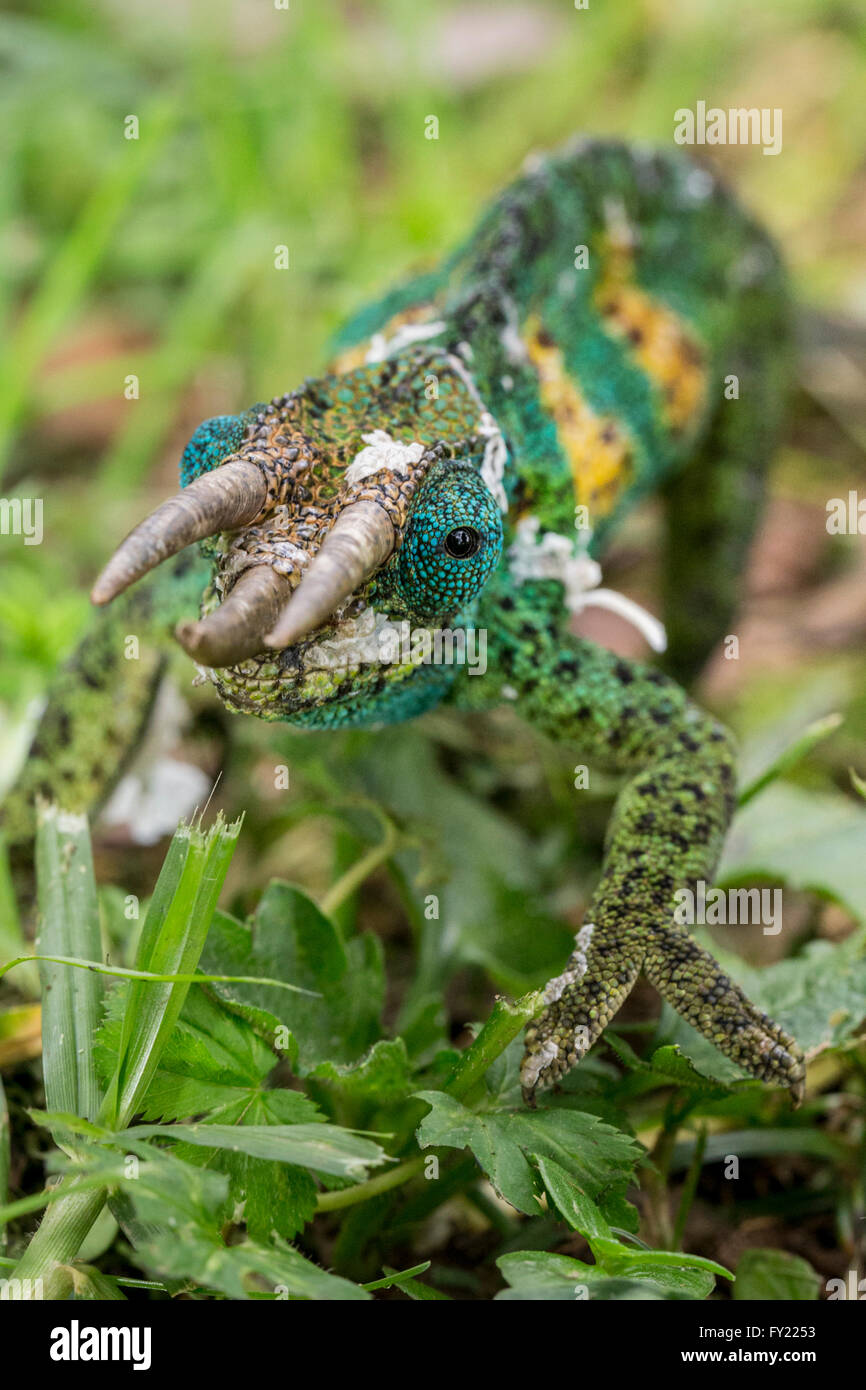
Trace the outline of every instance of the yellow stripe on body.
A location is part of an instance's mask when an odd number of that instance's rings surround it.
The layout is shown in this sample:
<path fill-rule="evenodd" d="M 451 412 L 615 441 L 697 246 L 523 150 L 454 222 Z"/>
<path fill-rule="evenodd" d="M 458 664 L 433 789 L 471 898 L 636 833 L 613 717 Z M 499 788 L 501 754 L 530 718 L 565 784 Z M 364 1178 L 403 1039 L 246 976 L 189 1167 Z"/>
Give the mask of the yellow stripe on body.
<path fill-rule="evenodd" d="M 705 356 L 698 338 L 686 322 L 669 307 L 651 296 L 636 283 L 633 246 L 621 237 L 610 235 L 607 242 L 603 269 L 593 297 L 605 330 L 612 336 L 630 345 L 630 355 L 657 388 L 661 399 L 662 419 L 672 432 L 679 434 L 699 421 L 703 413 L 707 389 Z"/>
<path fill-rule="evenodd" d="M 586 402 L 566 367 L 562 352 L 542 325 L 538 314 L 532 314 L 525 323 L 522 337 L 527 353 L 538 375 L 541 402 L 554 420 L 560 445 L 569 463 L 577 503 L 588 507 L 592 521 L 609 513 L 632 478 L 634 467 L 632 445 L 620 423 L 614 416 L 597 414 Z"/>

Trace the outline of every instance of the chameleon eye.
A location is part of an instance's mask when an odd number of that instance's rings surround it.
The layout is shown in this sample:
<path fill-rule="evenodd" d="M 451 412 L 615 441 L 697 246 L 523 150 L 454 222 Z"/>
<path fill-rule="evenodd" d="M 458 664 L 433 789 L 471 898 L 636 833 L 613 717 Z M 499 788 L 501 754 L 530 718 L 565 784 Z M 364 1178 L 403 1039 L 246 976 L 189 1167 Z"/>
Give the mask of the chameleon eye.
<path fill-rule="evenodd" d="M 474 527 L 458 527 L 448 533 L 444 541 L 444 547 L 447 554 L 457 559 L 466 559 L 476 554 L 481 543 L 481 536 Z"/>
<path fill-rule="evenodd" d="M 481 592 L 501 554 L 503 536 L 501 510 L 478 472 L 468 461 L 442 460 L 432 465 L 418 493 L 389 577 L 390 587 L 387 598 L 392 610 L 407 612 L 425 621 L 461 614 Z"/>

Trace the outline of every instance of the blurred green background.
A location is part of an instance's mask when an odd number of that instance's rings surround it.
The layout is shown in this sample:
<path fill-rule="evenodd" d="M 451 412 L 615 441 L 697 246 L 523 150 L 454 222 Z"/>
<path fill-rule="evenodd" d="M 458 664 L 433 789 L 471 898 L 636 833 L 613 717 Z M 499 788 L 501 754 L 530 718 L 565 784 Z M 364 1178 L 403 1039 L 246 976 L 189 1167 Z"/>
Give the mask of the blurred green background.
<path fill-rule="evenodd" d="M 324 366 L 328 339 L 343 317 L 411 268 L 436 259 L 468 231 L 485 200 L 517 172 L 526 155 L 583 130 L 672 144 L 675 109 L 697 103 L 783 108 L 783 152 L 774 159 L 754 147 L 702 149 L 780 238 L 796 281 L 803 347 L 798 388 L 739 622 L 740 660 L 711 662 L 699 691 L 742 735 L 744 781 L 763 770 L 812 720 L 836 708 L 846 717 L 838 732 L 738 817 L 723 870 L 723 882 L 784 882 L 786 933 L 756 943 L 765 955 L 796 955 L 766 976 L 762 998 L 816 1052 L 832 1041 L 850 1050 L 819 1058 L 813 1107 L 793 1121 L 776 1095 L 748 1093 L 742 1123 L 773 1122 L 810 1126 L 848 1126 L 851 1171 L 825 1164 L 791 1177 L 786 1160 L 734 1213 L 769 1221 L 761 1242 L 801 1250 L 828 1276 L 847 1269 L 861 1217 L 863 1059 L 846 1040 L 862 997 L 843 978 L 866 929 L 866 813 L 848 771 L 866 769 L 866 538 L 827 536 L 825 502 L 865 483 L 866 13 L 846 0 L 593 0 L 581 11 L 569 0 L 369 0 L 233 0 L 29 0 L 0 14 L 0 496 L 44 499 L 44 543 L 0 535 L 0 789 L 11 778 L 52 672 L 88 624 L 88 587 L 112 546 L 146 510 L 174 489 L 181 449 L 199 420 L 286 391 Z M 179 660 L 179 686 L 199 711 L 192 758 L 222 780 L 214 802 L 248 817 L 228 889 L 235 909 L 248 908 L 272 873 L 298 880 L 321 898 L 340 873 L 366 856 L 367 885 L 341 903 L 341 925 L 358 923 L 387 941 L 390 1022 L 425 1039 L 431 1019 L 455 1039 L 466 1021 L 486 1016 L 493 986 L 516 992 L 560 969 L 597 870 L 611 787 L 574 797 L 571 752 L 545 746 L 506 712 L 475 722 L 438 714 L 398 731 L 304 736 L 253 721 L 231 720 L 235 751 L 226 752 L 225 719 L 190 688 L 190 663 Z M 107 928 L 125 955 L 122 891 L 147 892 L 162 852 L 124 844 L 117 829 L 101 838 L 100 877 L 125 887 L 106 890 Z M 650 508 L 612 558 L 622 586 L 652 601 L 656 531 Z M 668 1015 L 661 1030 L 712 1066 L 698 1039 Z M 738 1255 L 714 1233 L 705 1248 L 734 1264 Z M 424 893 L 441 896 L 441 920 L 424 920 Z M 291 768 L 290 793 L 274 790 L 275 765 Z M 288 246 L 290 269 L 275 270 L 274 248 Z M 424 139 L 426 116 L 439 117 L 439 140 Z M 138 399 L 124 394 L 129 376 L 139 378 Z M 787 1153 L 792 1129 L 771 1152 Z M 773 1207 L 776 1182 L 790 1195 Z"/>
<path fill-rule="evenodd" d="M 44 496 L 46 540 L 40 548 L 0 539 L 0 711 L 9 729 L 87 620 L 86 589 L 108 547 L 150 503 L 172 487 L 178 452 L 200 418 L 284 391 L 321 367 L 327 338 L 347 312 L 413 265 L 437 257 L 468 229 L 485 198 L 516 173 L 525 155 L 582 129 L 671 143 L 675 108 L 698 101 L 784 108 L 784 153 L 771 159 L 752 148 L 714 150 L 716 161 L 783 240 L 803 300 L 866 315 L 864 131 L 864 9 L 844 1 L 624 0 L 577 10 L 570 1 L 291 0 L 284 10 L 269 0 L 94 0 L 27 0 L 0 15 L 0 219 L 2 223 L 0 455 L 2 495 Z M 274 271 L 276 244 L 289 247 L 290 270 Z M 439 141 L 423 138 L 427 114 L 440 118 Z M 123 396 L 131 372 L 140 378 L 139 400 Z M 128 116 L 138 117 L 139 139 L 125 139 Z"/>

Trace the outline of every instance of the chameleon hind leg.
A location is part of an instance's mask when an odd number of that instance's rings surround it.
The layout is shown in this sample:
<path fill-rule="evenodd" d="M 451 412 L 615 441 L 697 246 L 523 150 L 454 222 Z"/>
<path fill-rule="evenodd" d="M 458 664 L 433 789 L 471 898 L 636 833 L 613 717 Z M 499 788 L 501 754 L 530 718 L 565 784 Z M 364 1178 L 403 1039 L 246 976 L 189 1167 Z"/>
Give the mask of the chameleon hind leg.
<path fill-rule="evenodd" d="M 166 639 L 174 623 L 196 605 L 207 580 L 208 568 L 198 556 L 189 551 L 121 597 L 111 608 L 97 615 L 64 666 L 58 671 L 49 689 L 45 708 L 35 731 L 25 763 L 0 806 L 0 824 L 11 853 L 15 876 L 25 900 L 32 892 L 32 846 L 37 798 L 55 801 L 65 809 L 95 816 L 106 802 L 145 737 L 160 684 L 168 666 Z"/>
<path fill-rule="evenodd" d="M 797 1100 L 802 1092 L 803 1060 L 793 1043 L 746 1001 L 706 954 L 673 926 L 679 891 L 713 877 L 735 802 L 734 750 L 731 736 L 664 673 L 623 659 L 586 641 L 565 636 L 543 617 L 550 599 L 542 584 L 526 584 L 495 596 L 494 653 L 488 639 L 488 664 L 516 693 L 518 710 L 544 731 L 579 748 L 591 778 L 594 765 L 626 775 L 609 824 L 600 881 L 587 911 L 587 921 L 564 973 L 548 985 L 548 1006 L 528 1028 L 522 1078 L 526 1097 L 555 1082 L 581 1058 L 616 1012 L 642 969 L 663 991 L 668 999 L 726 1055 L 757 1077 L 781 1082 Z"/>

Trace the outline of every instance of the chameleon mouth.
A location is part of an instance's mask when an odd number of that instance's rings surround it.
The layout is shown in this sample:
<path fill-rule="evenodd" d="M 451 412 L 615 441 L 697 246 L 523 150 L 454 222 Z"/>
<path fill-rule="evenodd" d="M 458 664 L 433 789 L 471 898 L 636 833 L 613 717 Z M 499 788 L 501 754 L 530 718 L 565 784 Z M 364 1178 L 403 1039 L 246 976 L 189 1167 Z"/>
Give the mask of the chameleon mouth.
<path fill-rule="evenodd" d="M 345 508 L 339 515 L 297 587 L 291 595 L 272 630 L 265 634 L 267 647 L 278 649 L 293 645 L 319 627 L 381 567 L 393 552 L 397 538 L 394 525 L 382 507 L 372 500 L 359 500 Z"/>
<path fill-rule="evenodd" d="M 174 631 L 179 642 L 195 661 L 210 668 L 231 667 L 268 650 L 290 647 L 322 626 L 389 558 L 397 541 L 397 530 L 384 508 L 370 499 L 360 499 L 342 508 L 299 581 L 259 562 L 244 569 L 220 606 L 201 620 L 183 620 Z M 255 463 L 234 458 L 193 482 L 154 511 L 123 541 L 95 583 L 91 599 L 100 606 L 107 603 L 166 559 L 195 541 L 253 524 L 268 508 L 267 478 Z"/>

